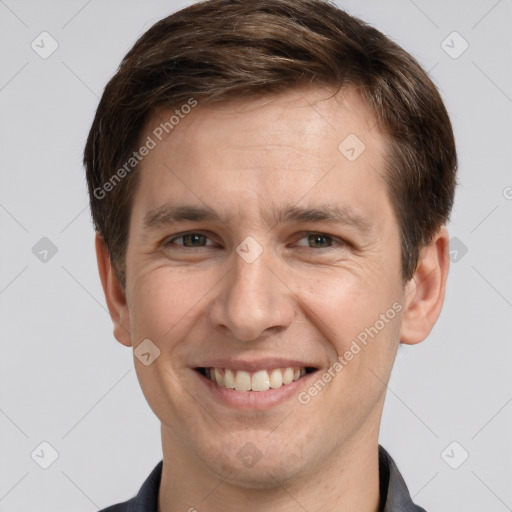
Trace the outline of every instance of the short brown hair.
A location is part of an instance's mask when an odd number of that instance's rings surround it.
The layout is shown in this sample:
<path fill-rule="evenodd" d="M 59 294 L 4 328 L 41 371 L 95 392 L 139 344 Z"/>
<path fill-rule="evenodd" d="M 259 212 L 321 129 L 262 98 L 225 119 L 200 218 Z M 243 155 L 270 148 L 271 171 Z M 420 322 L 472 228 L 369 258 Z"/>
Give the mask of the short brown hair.
<path fill-rule="evenodd" d="M 453 203 L 457 162 L 454 138 L 449 117 L 436 87 L 415 59 L 378 30 L 341 10 L 335 4 L 325 0 L 210 0 L 194 4 L 156 23 L 141 37 L 127 54 L 103 93 L 85 146 L 84 157 L 94 227 L 105 239 L 113 267 L 124 289 L 126 282 L 125 262 L 132 201 L 137 188 L 136 168 L 106 194 L 97 194 L 130 157 L 137 146 L 145 121 L 160 109 L 179 107 L 193 98 L 206 103 L 263 93 L 277 93 L 301 84 L 341 88 L 346 85 L 355 86 L 371 110 L 390 147 L 384 176 L 401 231 L 402 275 L 405 281 L 413 276 L 418 260 L 419 250 L 448 219 Z"/>

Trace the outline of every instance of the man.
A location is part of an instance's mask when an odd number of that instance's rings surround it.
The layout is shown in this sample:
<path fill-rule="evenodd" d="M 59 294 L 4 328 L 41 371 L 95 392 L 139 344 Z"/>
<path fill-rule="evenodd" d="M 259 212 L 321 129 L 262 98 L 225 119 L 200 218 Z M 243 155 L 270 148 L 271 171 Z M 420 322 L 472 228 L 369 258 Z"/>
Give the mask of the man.
<path fill-rule="evenodd" d="M 418 63 L 382 33 L 322 0 L 213 0 L 193 5 L 155 24 L 132 48 L 105 89 L 84 151 L 99 270 L 117 341 L 134 349 L 134 364 L 144 394 L 161 423 L 163 458 L 135 497 L 106 511 L 311 511 L 378 512 L 425 510 L 413 503 L 394 461 L 377 441 L 386 388 L 399 343 L 416 344 L 426 338 L 438 318 L 443 302 L 448 269 L 446 224 L 454 199 L 456 153 L 450 121 L 438 92 Z"/>

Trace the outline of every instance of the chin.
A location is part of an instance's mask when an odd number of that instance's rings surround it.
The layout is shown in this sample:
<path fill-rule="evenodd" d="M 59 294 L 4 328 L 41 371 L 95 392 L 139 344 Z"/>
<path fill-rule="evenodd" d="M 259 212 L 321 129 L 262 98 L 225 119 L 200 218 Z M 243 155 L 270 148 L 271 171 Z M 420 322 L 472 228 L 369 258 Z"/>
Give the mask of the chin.
<path fill-rule="evenodd" d="M 269 490 L 277 488 L 281 488 L 282 482 L 292 479 L 301 473 L 300 468 L 292 468 L 288 466 L 285 468 L 282 460 L 268 460 L 264 462 L 260 461 L 256 466 L 250 468 L 242 467 L 239 465 L 234 465 L 230 468 L 225 468 L 230 472 L 229 477 L 225 479 L 226 483 L 250 490 Z"/>
<path fill-rule="evenodd" d="M 280 482 L 299 477 L 304 471 L 306 466 L 305 459 L 297 454 L 302 453 L 297 440 L 290 446 L 278 436 L 267 431 L 258 431 L 250 434 L 237 432 L 215 450 L 210 448 L 204 462 L 216 476 L 231 484 L 248 489 L 269 489 L 280 487 Z M 269 442 L 269 436 L 275 435 L 273 442 Z M 287 436 L 289 440 L 292 436 Z M 213 455 L 217 452 L 217 456 Z"/>

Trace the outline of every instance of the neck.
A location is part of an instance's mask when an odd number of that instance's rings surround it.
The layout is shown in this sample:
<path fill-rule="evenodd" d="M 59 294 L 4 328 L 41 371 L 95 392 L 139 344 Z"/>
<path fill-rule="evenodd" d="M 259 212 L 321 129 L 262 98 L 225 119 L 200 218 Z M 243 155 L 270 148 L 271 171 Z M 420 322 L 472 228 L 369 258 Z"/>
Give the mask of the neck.
<path fill-rule="evenodd" d="M 325 512 L 378 512 L 380 508 L 378 450 L 378 431 L 360 436 L 358 440 L 353 439 L 313 471 L 282 481 L 273 476 L 269 476 L 269 482 L 262 488 L 255 489 L 236 481 L 234 477 L 236 471 L 228 472 L 223 476 L 216 475 L 210 471 L 174 437 L 166 427 L 162 427 L 163 465 L 158 512 L 176 512 L 180 511 L 199 512 L 223 512 L 227 510 L 243 510 L 249 512 L 268 510 L 275 512 L 290 512 L 300 510 L 321 510 Z"/>

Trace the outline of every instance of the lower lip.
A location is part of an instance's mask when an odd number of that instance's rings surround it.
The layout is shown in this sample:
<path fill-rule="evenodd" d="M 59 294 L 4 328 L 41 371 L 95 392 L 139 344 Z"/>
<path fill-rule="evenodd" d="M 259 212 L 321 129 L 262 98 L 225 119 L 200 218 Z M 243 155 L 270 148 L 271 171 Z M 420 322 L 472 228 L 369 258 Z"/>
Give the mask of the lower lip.
<path fill-rule="evenodd" d="M 317 371 L 309 373 L 287 385 L 284 385 L 279 388 L 271 388 L 266 391 L 239 391 L 229 388 L 220 386 L 212 381 L 208 378 L 197 371 L 193 370 L 203 384 L 215 399 L 233 408 L 251 410 L 264 410 L 278 405 L 298 395 L 300 391 L 317 372 Z"/>

